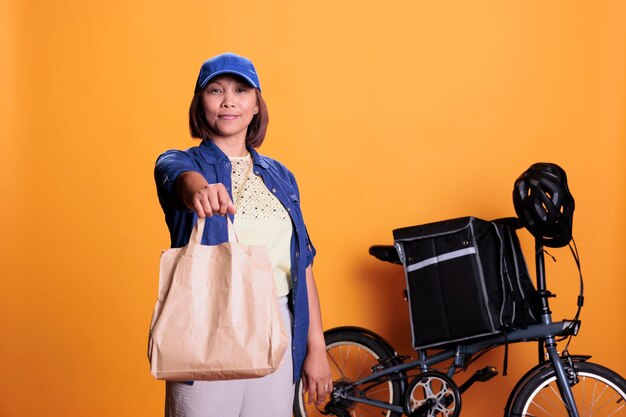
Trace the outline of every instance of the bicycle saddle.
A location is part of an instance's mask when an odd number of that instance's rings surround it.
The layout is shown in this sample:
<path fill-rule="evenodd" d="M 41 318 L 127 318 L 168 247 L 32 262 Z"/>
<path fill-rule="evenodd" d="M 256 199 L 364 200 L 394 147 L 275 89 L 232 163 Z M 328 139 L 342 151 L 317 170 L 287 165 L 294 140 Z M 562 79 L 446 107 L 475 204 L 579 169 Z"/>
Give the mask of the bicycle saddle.
<path fill-rule="evenodd" d="M 399 257 L 395 247 L 392 245 L 374 245 L 369 248 L 369 254 L 380 260 L 396 264 L 402 264 Z"/>

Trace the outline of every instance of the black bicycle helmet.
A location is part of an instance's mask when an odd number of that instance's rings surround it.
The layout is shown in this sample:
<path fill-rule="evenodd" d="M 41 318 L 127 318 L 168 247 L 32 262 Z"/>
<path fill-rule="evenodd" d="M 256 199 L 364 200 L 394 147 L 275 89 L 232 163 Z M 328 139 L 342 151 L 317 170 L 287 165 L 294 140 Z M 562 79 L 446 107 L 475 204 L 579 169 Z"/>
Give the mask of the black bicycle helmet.
<path fill-rule="evenodd" d="M 534 237 L 543 245 L 554 248 L 566 246 L 572 238 L 573 214 L 575 206 L 574 199 L 568 188 L 566 173 L 560 166 L 552 163 L 535 163 L 518 178 L 515 182 L 513 193 L 513 201 L 516 213 L 523 226 L 527 228 Z"/>

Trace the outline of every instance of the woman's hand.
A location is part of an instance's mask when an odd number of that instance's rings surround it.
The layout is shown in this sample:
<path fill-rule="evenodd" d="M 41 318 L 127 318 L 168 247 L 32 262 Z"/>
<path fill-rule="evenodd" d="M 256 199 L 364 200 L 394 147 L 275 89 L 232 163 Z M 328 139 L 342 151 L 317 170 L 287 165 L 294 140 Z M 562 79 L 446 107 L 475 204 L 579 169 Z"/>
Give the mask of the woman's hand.
<path fill-rule="evenodd" d="M 178 196 L 185 206 L 196 212 L 199 218 L 202 218 L 216 214 L 223 216 L 227 214 L 234 214 L 236 210 L 228 193 L 224 185 L 220 183 L 213 184 L 209 184 L 206 180 L 203 175 L 197 172 L 189 171 L 180 174 L 176 181 L 175 188 Z"/>
<path fill-rule="evenodd" d="M 321 405 L 333 389 L 331 370 L 328 361 L 325 346 L 325 341 L 322 328 L 321 311 L 317 289 L 315 282 L 311 264 L 306 268 L 306 282 L 308 294 L 309 314 L 309 326 L 307 338 L 307 352 L 302 369 L 303 392 L 308 393 L 308 403 L 315 402 L 316 405 Z"/>
<path fill-rule="evenodd" d="M 303 364 L 302 373 L 303 392 L 308 394 L 308 403 L 315 402 L 316 405 L 321 405 L 333 389 L 332 376 L 326 353 L 325 346 L 323 345 L 316 347 L 309 345 L 308 351 Z"/>

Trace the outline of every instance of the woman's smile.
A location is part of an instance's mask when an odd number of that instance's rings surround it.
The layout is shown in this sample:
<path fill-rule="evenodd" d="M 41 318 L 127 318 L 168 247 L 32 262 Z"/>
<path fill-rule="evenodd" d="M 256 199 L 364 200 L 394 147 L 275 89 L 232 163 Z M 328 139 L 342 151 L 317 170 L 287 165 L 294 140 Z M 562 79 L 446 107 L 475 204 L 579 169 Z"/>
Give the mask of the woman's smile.
<path fill-rule="evenodd" d="M 241 115 L 231 114 L 222 114 L 217 116 L 221 119 L 228 120 L 235 120 L 239 118 L 240 116 Z"/>

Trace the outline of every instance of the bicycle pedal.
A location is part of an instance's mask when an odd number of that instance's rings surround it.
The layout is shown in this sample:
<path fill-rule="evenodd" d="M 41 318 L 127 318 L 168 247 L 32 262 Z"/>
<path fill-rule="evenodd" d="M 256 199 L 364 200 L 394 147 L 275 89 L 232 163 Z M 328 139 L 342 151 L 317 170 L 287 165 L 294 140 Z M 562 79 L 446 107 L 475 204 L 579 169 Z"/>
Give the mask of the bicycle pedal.
<path fill-rule="evenodd" d="M 469 389 L 474 383 L 479 382 L 484 382 L 488 381 L 498 374 L 498 372 L 496 368 L 492 366 L 487 366 L 477 371 L 464 383 L 459 386 L 459 392 L 463 393 Z"/>

